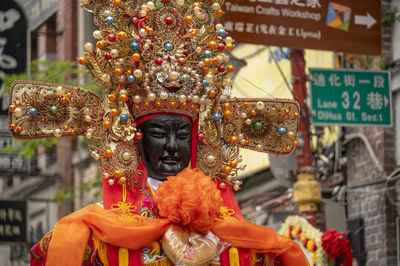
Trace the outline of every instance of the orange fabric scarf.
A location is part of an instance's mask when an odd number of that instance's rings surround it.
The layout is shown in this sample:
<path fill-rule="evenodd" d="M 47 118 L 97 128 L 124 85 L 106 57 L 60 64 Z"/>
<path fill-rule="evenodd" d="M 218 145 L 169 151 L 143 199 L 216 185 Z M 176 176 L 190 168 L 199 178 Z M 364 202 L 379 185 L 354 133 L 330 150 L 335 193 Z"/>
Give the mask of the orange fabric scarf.
<path fill-rule="evenodd" d="M 273 229 L 256 225 L 231 217 L 215 222 L 215 218 L 222 205 L 223 201 L 215 183 L 199 169 L 185 169 L 176 176 L 170 177 L 160 185 L 155 196 L 161 219 L 150 219 L 118 209 L 106 210 L 96 205 L 90 205 L 60 220 L 55 226 L 48 250 L 46 266 L 52 266 L 56 265 L 71 266 L 80 265 L 83 260 L 85 248 L 91 231 L 99 239 L 105 243 L 131 250 L 137 250 L 159 238 L 171 224 L 180 224 L 199 232 L 206 232 L 210 230 L 221 240 L 237 248 L 247 249 L 261 253 L 273 253 L 281 258 L 285 265 L 307 266 L 308 262 L 300 247 L 295 242 L 277 234 Z"/>
<path fill-rule="evenodd" d="M 139 216 L 133 216 L 129 219 L 121 216 L 118 210 L 106 210 L 96 205 L 88 205 L 88 206 L 62 219 L 55 225 L 53 235 L 49 247 L 46 265 L 51 266 L 55 265 L 72 266 L 80 265 L 83 260 L 84 253 L 88 238 L 91 230 L 97 238 L 106 243 L 133 250 L 136 250 L 157 239 L 163 234 L 171 223 L 168 219 L 145 219 Z M 247 248 L 262 253 L 271 252 L 280 256 L 285 265 L 297 265 L 295 266 L 309 265 L 305 255 L 297 244 L 291 240 L 279 235 L 272 229 L 237 220 L 233 218 L 231 218 L 215 223 L 211 230 L 221 240 L 239 248 Z"/>

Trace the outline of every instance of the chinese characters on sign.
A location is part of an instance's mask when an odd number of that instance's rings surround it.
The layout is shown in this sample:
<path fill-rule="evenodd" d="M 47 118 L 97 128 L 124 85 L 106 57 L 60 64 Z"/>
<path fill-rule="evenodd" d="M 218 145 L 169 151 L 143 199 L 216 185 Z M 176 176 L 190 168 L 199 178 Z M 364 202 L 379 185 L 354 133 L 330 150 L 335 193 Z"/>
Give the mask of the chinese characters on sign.
<path fill-rule="evenodd" d="M 312 123 L 319 124 L 363 125 L 373 125 L 392 126 L 391 111 L 391 97 L 389 80 L 389 72 L 383 71 L 374 72 L 369 71 L 331 70 L 329 69 L 310 69 L 310 75 L 312 76 L 311 87 L 311 93 L 312 107 L 315 112 Z"/>
<path fill-rule="evenodd" d="M 337 0 L 333 1 L 323 0 L 227 0 L 224 4 L 225 15 L 221 19 L 222 23 L 233 38 L 240 43 L 249 43 L 280 46 L 296 48 L 307 48 L 371 54 L 380 54 L 380 0 L 373 0 L 364 2 L 353 0 Z"/>
<path fill-rule="evenodd" d="M 14 0 L 2 0 L 0 7 L 0 88 L 4 80 L 4 76 L 7 74 L 20 73 L 24 72 L 26 68 L 27 58 L 27 23 L 23 11 Z M 8 115 L 8 97 L 2 97 L 0 100 L 0 115 Z"/>
<path fill-rule="evenodd" d="M 0 242 L 26 242 L 27 240 L 26 228 L 27 224 L 26 206 L 26 202 L 22 201 L 0 201 Z"/>

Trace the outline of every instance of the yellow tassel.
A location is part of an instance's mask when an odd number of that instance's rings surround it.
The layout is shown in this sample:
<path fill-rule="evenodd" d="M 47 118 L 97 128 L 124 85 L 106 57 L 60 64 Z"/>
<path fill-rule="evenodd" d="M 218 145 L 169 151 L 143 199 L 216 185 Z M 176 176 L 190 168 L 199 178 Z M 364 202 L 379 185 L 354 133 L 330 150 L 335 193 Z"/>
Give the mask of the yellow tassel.
<path fill-rule="evenodd" d="M 252 260 L 251 265 L 256 265 L 257 260 L 257 256 L 255 252 L 252 252 Z"/>
<path fill-rule="evenodd" d="M 239 256 L 238 249 L 234 247 L 231 247 L 229 250 L 229 256 L 230 266 L 240 266 L 239 260 Z"/>
<path fill-rule="evenodd" d="M 93 236 L 94 241 L 94 245 L 98 252 L 99 257 L 102 262 L 104 266 L 109 266 L 107 253 L 107 249 L 106 244 L 98 239 L 97 237 Z"/>
<path fill-rule="evenodd" d="M 124 248 L 119 248 L 119 266 L 129 266 L 129 253 L 128 249 Z"/>

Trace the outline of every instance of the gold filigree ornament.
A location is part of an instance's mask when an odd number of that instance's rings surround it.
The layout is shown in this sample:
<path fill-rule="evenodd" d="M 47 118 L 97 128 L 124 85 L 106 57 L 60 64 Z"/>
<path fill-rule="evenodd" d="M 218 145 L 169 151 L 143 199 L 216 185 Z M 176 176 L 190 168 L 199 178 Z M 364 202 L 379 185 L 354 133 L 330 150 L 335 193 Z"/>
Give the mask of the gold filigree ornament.
<path fill-rule="evenodd" d="M 185 0 L 151 0 L 146 2 L 134 0 L 80 0 L 81 6 L 92 13 L 98 29 L 93 32 L 96 43 L 84 43 L 85 52 L 77 61 L 86 68 L 99 87 L 105 91 L 107 97 L 103 99 L 95 93 L 78 87 L 32 82 L 14 82 L 10 92 L 10 129 L 14 137 L 26 139 L 82 135 L 94 140 L 90 147 L 91 155 L 103 163 L 103 174 L 110 184 L 127 185 L 128 189 L 135 187 L 135 176 L 144 174 L 136 169 L 139 160 L 134 141 L 141 139 L 142 133 L 136 131 L 135 120 L 146 115 L 165 113 L 185 115 L 193 121 L 199 120 L 197 166 L 213 178 L 221 180 L 220 187 L 230 183 L 236 191 L 242 183 L 237 179 L 238 171 L 245 167 L 239 154 L 239 147 L 279 155 L 289 155 L 297 145 L 296 137 L 299 117 L 299 105 L 292 100 L 270 99 L 243 99 L 231 98 L 232 82 L 230 75 L 235 69 L 229 62 L 229 54 L 235 46 L 234 42 L 218 19 L 223 13 L 220 0 L 189 1 Z"/>

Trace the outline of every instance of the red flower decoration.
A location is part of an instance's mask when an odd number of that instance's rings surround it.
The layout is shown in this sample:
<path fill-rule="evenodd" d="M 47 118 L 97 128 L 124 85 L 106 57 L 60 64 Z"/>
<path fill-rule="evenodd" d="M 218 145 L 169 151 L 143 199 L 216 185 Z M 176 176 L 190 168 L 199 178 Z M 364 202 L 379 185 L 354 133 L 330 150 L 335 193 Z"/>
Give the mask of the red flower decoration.
<path fill-rule="evenodd" d="M 335 258 L 342 258 L 343 260 L 343 266 L 351 266 L 352 264 L 352 254 L 351 247 L 349 241 L 347 237 L 344 233 L 339 233 L 335 230 L 331 229 L 325 232 L 322 237 L 322 246 L 326 253 L 331 256 Z"/>

